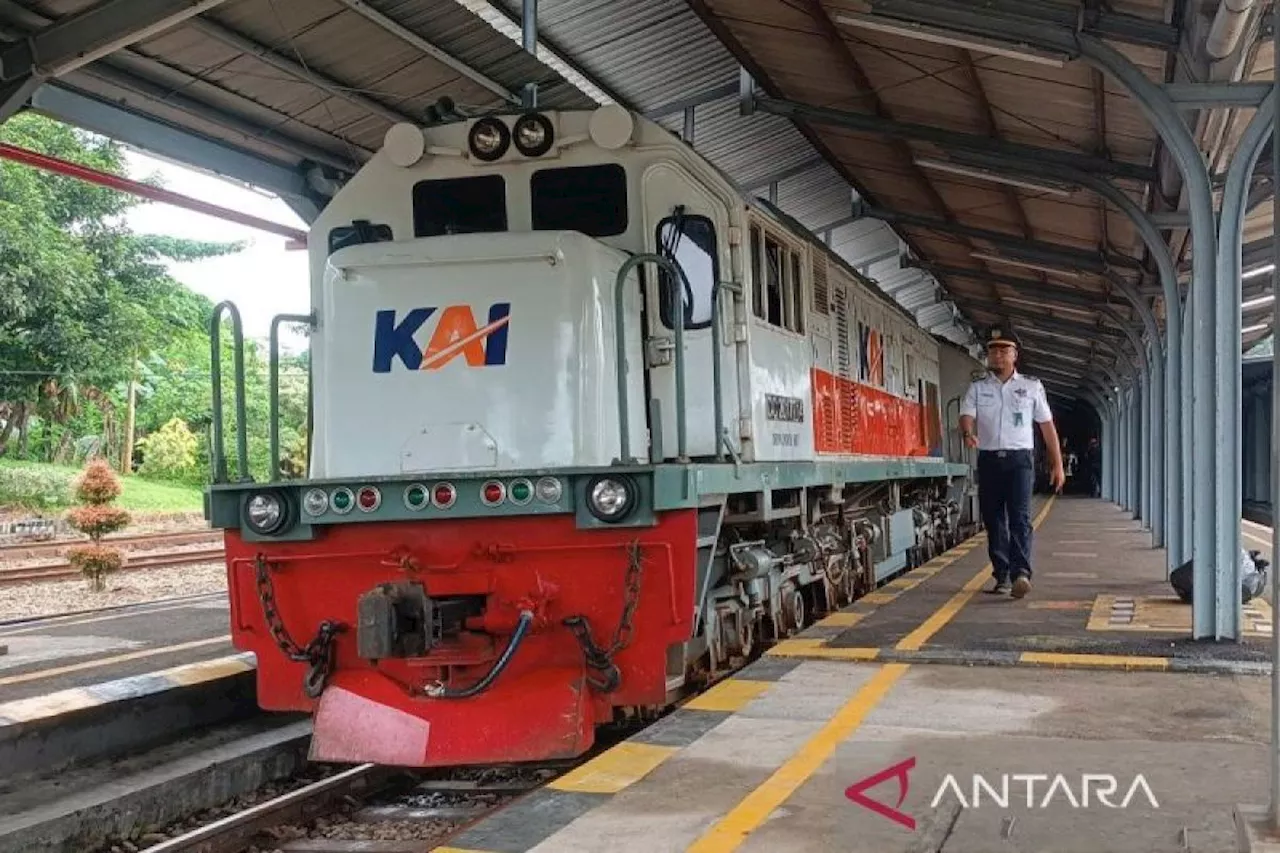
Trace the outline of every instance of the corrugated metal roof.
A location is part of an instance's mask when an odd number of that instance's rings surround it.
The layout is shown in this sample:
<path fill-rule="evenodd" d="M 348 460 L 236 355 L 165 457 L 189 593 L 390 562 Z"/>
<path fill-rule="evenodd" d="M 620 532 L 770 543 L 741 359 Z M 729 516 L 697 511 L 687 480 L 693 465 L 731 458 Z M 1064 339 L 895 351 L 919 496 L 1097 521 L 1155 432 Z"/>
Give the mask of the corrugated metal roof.
<path fill-rule="evenodd" d="M 614 92 L 631 108 L 646 113 L 737 81 L 739 62 L 682 0 L 631 0 L 625 4 L 604 0 L 538 0 L 539 33 L 563 48 L 586 73 Z M 791 121 L 773 116 L 742 116 L 735 94 L 701 104 L 695 111 L 694 148 L 738 183 L 748 187 L 761 179 L 810 163 L 812 168 L 777 182 L 777 206 L 808 228 L 817 230 L 851 216 L 853 191 L 832 165 L 819 160 L 819 153 Z M 900 242 L 891 229 L 880 223 L 869 223 L 856 230 L 844 226 L 834 232 L 831 247 L 857 267 L 864 258 Z M 659 119 L 666 128 L 681 134 L 684 117 L 679 113 Z M 521 7 L 520 0 L 498 0 L 507 13 L 516 17 Z M 955 329 L 956 337 L 965 340 L 966 330 Z M 756 188 L 757 195 L 767 196 L 767 188 Z"/>

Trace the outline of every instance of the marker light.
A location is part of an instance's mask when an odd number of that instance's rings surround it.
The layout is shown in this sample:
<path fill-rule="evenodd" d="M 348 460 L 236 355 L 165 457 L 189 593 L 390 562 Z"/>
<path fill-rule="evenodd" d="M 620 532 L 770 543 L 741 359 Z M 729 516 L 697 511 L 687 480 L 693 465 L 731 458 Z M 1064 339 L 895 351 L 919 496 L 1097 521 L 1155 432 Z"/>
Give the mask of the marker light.
<path fill-rule="evenodd" d="M 543 477 L 537 483 L 535 490 L 537 496 L 540 501 L 551 504 L 559 501 L 562 495 L 562 486 L 559 480 L 553 477 Z"/>
<path fill-rule="evenodd" d="M 360 509 L 364 512 L 371 512 L 379 507 L 381 500 L 381 495 L 378 489 L 367 486 L 361 488 L 357 495 L 357 502 Z"/>
<path fill-rule="evenodd" d="M 262 535 L 271 535 L 279 531 L 287 520 L 286 508 L 282 496 L 274 492 L 263 492 L 252 495 L 245 506 L 245 522 L 256 533 Z"/>
<path fill-rule="evenodd" d="M 488 506 L 495 506 L 501 503 L 505 496 L 505 489 L 502 483 L 497 481 L 487 481 L 482 488 L 482 501 Z"/>
<path fill-rule="evenodd" d="M 595 517 L 605 522 L 614 522 L 622 520 L 631 510 L 634 504 L 635 486 L 629 479 L 607 475 L 594 478 L 587 485 L 588 508 Z"/>
<path fill-rule="evenodd" d="M 527 157 L 536 157 L 541 156 L 549 151 L 555 138 L 550 121 L 543 115 L 536 113 L 529 113 L 520 117 L 515 124 L 513 134 L 515 147 L 523 155 Z"/>
<path fill-rule="evenodd" d="M 404 502 L 407 507 L 412 510 L 420 510 L 428 504 L 429 500 L 429 495 L 426 488 L 420 484 L 413 484 L 405 489 L 404 496 Z"/>
<path fill-rule="evenodd" d="M 485 117 L 473 124 L 468 136 L 468 143 L 472 155 L 478 159 L 487 162 L 496 161 L 506 153 L 511 142 L 511 134 L 504 123 L 494 117 Z"/>
<path fill-rule="evenodd" d="M 532 500 L 533 494 L 533 487 L 527 479 L 517 479 L 512 482 L 509 490 L 509 494 L 511 502 L 518 505 L 523 505 L 527 504 Z"/>
<path fill-rule="evenodd" d="M 333 491 L 330 500 L 331 508 L 333 512 L 340 514 L 346 514 L 354 507 L 354 496 L 351 490 L 345 487 L 341 487 Z"/>
<path fill-rule="evenodd" d="M 456 499 L 456 491 L 453 485 L 446 483 L 440 483 L 435 486 L 432 499 L 435 506 L 442 509 L 446 509 L 452 506 Z"/>
<path fill-rule="evenodd" d="M 326 512 L 329 506 L 329 499 L 326 493 L 320 489 L 311 489 L 306 494 L 303 501 L 303 507 L 307 514 L 313 516 L 318 516 Z"/>

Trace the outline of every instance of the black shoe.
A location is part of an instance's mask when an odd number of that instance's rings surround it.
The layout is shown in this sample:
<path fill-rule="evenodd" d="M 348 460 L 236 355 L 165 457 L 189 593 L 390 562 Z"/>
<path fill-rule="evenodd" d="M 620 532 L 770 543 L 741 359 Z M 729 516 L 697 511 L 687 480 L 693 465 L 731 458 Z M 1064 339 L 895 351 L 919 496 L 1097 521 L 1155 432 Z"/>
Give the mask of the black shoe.
<path fill-rule="evenodd" d="M 1031 583 L 1029 579 L 1026 575 L 1021 575 L 1013 582 L 1012 589 L 1012 596 L 1017 599 L 1024 598 L 1031 590 Z"/>

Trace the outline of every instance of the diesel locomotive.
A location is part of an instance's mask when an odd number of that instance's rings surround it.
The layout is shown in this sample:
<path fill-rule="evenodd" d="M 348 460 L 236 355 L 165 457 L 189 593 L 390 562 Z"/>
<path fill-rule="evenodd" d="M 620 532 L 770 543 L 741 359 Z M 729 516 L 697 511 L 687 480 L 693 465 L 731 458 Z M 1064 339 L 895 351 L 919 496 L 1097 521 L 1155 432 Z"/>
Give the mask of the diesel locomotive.
<path fill-rule="evenodd" d="M 979 362 L 925 330 L 872 283 L 781 211 L 746 194 L 683 141 L 652 121 L 612 104 L 588 111 L 527 111 L 389 129 L 382 148 L 336 194 L 309 230 L 311 312 L 277 319 L 310 325 L 310 451 L 306 477 L 255 482 L 247 475 L 242 384 L 237 385 L 237 479 L 224 448 L 222 385 L 215 383 L 214 482 L 206 494 L 209 522 L 224 531 L 234 644 L 257 655 L 258 700 L 265 709 L 313 713 L 312 759 L 422 766 L 564 759 L 588 751 L 601 724 L 655 712 L 740 665 L 760 649 L 954 544 L 975 528 L 970 462 L 958 445 L 949 413 Z M 222 320 L 229 312 L 241 347 L 236 307 L 224 302 L 212 324 L 215 366 L 221 371 Z"/>

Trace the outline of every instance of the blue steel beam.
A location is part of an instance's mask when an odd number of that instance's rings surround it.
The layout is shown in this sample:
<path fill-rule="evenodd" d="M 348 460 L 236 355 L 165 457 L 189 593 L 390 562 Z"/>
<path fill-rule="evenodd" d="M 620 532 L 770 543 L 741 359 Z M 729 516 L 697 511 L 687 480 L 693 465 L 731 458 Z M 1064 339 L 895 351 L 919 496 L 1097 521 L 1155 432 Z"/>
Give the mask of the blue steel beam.
<path fill-rule="evenodd" d="M 1217 265 L 1217 275 L 1221 290 L 1216 308 L 1219 314 L 1215 338 L 1218 349 L 1217 378 L 1220 401 L 1215 415 L 1219 441 L 1214 450 L 1224 483 L 1215 512 L 1219 531 L 1217 560 L 1220 567 L 1232 566 L 1234 571 L 1218 571 L 1217 595 L 1222 607 L 1235 621 L 1234 633 L 1239 634 L 1242 602 L 1238 565 L 1241 507 L 1240 484 L 1241 454 L 1240 422 L 1241 376 L 1241 266 L 1243 229 L 1250 179 L 1265 144 L 1271 137 L 1276 111 L 1275 98 L 1268 98 L 1258 109 L 1244 132 L 1233 155 L 1222 197 Z"/>
<path fill-rule="evenodd" d="M 303 170 L 262 157 L 169 125 L 118 106 L 76 92 L 59 84 L 45 84 L 30 98 L 32 110 L 56 119 L 109 137 L 144 150 L 247 183 L 278 195 L 290 205 L 322 205 L 325 200 L 322 194 L 310 185 Z"/>
<path fill-rule="evenodd" d="M 1140 263 L 1134 258 L 1113 253 L 1098 253 L 1052 243 L 1026 239 L 1013 234 L 970 226 L 912 213 L 875 207 L 860 201 L 854 204 L 853 214 L 873 219 L 963 236 L 985 241 L 1017 253 L 1018 257 L 1073 269 L 1103 274 L 1113 267 L 1140 269 Z"/>
<path fill-rule="evenodd" d="M 1005 156 L 1034 159 L 1131 180 L 1153 183 L 1159 179 L 1154 169 L 1147 166 L 1065 151 L 1011 142 L 924 125 L 897 121 L 870 114 L 814 106 L 784 99 L 763 96 L 750 91 L 742 108 L 746 114 L 758 111 L 794 120 L 845 128 L 898 139 L 932 143 L 948 150 L 967 150 Z"/>
<path fill-rule="evenodd" d="M 88 64 L 122 47 L 164 31 L 220 4 L 225 0 L 104 0 L 54 22 L 23 40 L 0 47 L 0 80 L 9 81 L 29 77 L 45 79 L 56 77 Z"/>

